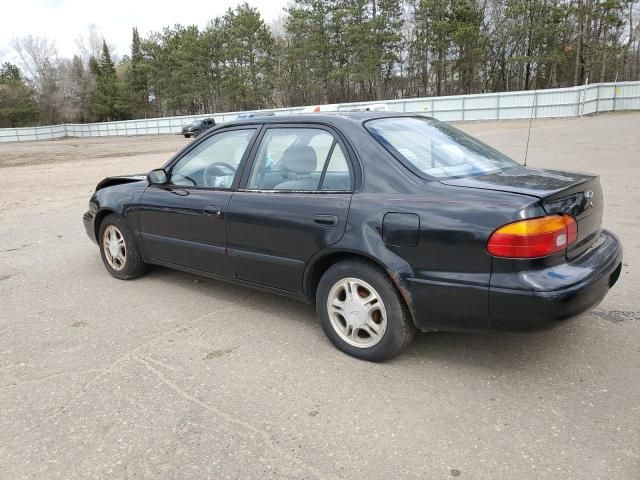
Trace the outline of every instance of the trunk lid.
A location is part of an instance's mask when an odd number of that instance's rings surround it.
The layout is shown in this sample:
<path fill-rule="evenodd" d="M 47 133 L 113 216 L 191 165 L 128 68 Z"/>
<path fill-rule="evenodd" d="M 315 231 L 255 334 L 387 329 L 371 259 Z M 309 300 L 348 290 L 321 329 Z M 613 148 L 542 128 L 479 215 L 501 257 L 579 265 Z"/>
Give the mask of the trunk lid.
<path fill-rule="evenodd" d="M 603 212 L 603 197 L 599 177 L 594 175 L 542 169 L 534 169 L 521 166 L 516 166 L 501 171 L 479 176 L 441 180 L 445 184 L 455 186 L 502 191 L 539 198 L 545 211 L 549 214 L 558 213 L 566 213 L 571 215 L 576 219 L 578 226 L 578 240 L 566 250 L 568 259 L 574 258 L 589 248 L 599 236 L 601 227 Z"/>

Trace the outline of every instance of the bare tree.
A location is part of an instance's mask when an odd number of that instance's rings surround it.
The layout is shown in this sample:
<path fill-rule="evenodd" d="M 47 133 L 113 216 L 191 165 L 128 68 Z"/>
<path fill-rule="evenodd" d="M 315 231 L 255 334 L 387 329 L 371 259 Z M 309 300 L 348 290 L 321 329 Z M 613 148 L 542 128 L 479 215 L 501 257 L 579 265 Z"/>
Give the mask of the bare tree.
<path fill-rule="evenodd" d="M 107 42 L 107 47 L 112 54 L 113 60 L 117 63 L 118 59 L 114 54 L 115 50 L 115 46 L 107 41 L 106 40 L 102 32 L 95 24 L 92 23 L 88 25 L 87 32 L 87 36 L 79 35 L 74 39 L 79 52 L 79 56 L 83 62 L 85 66 L 88 66 L 91 58 L 99 58 L 102 53 L 103 43 Z"/>
<path fill-rule="evenodd" d="M 50 74 L 51 67 L 56 64 L 57 58 L 57 49 L 54 42 L 44 37 L 36 37 L 29 35 L 25 37 L 13 39 L 11 45 L 16 51 L 27 74 L 34 82 L 36 88 L 40 88 L 45 80 L 45 77 Z"/>
<path fill-rule="evenodd" d="M 19 39 L 14 39 L 11 44 L 16 51 L 26 72 L 38 95 L 38 103 L 41 113 L 41 118 L 47 123 L 53 124 L 59 121 L 59 111 L 64 101 L 63 93 L 60 88 L 59 81 L 57 50 L 55 43 L 49 39 L 42 37 L 35 37 L 30 35 Z"/>

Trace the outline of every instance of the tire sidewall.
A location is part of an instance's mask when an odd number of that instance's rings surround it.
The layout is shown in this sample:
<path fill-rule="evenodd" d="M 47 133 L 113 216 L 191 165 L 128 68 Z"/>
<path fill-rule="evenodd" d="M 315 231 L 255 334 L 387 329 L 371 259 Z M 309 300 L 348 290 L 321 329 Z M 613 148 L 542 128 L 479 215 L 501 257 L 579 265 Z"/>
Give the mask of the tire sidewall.
<path fill-rule="evenodd" d="M 355 357 L 370 361 L 384 361 L 398 354 L 403 344 L 402 333 L 404 328 L 403 323 L 404 307 L 395 288 L 389 279 L 384 277 L 382 273 L 376 269 L 360 262 L 343 262 L 330 267 L 320 280 L 316 295 L 316 309 L 324 332 L 334 345 L 346 353 Z M 332 326 L 327 309 L 327 301 L 330 290 L 338 281 L 349 277 L 353 277 L 363 280 L 368 283 L 378 292 L 385 307 L 387 318 L 387 327 L 381 341 L 372 347 L 360 348 L 350 345 L 341 338 Z"/>
<path fill-rule="evenodd" d="M 113 277 L 120 279 L 128 279 L 133 278 L 136 274 L 133 264 L 133 256 L 137 254 L 137 249 L 133 237 L 124 221 L 119 217 L 114 214 L 110 214 L 103 219 L 99 231 L 98 242 L 100 250 L 100 254 L 105 267 Z M 107 260 L 104 249 L 103 240 L 104 232 L 109 225 L 115 226 L 121 233 L 125 243 L 126 254 L 124 267 L 120 270 L 113 269 Z"/>

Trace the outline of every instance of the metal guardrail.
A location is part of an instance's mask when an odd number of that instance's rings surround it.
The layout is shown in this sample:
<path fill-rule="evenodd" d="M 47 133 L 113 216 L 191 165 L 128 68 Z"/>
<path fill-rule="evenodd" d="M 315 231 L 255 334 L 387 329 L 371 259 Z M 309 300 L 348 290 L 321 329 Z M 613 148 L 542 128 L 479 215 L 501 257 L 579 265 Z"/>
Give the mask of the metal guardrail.
<path fill-rule="evenodd" d="M 571 117 L 623 110 L 640 110 L 640 81 L 633 82 L 603 83 L 565 88 L 540 90 L 420 98 L 337 104 L 332 106 L 337 112 L 364 108 L 369 105 L 386 105 L 388 110 L 394 112 L 417 113 L 431 116 L 444 121 L 464 121 L 536 118 Z M 12 128 L 0 129 L 0 143 L 39 140 L 51 140 L 66 137 L 91 137 L 170 134 L 179 134 L 183 126 L 199 119 L 212 117 L 219 123 L 236 119 L 241 112 L 228 112 L 215 114 L 182 116 L 83 124 L 66 124 L 26 128 Z M 304 107 L 261 110 L 279 115 L 301 113 Z"/>

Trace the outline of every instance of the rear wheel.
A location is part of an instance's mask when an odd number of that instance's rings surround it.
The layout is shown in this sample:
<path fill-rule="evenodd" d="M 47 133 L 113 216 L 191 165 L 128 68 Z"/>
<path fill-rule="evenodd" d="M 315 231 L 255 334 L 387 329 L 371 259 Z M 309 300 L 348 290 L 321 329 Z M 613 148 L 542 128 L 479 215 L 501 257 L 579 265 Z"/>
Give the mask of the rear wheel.
<path fill-rule="evenodd" d="M 321 279 L 316 294 L 316 309 L 326 335 L 339 349 L 355 357 L 371 361 L 383 361 L 394 357 L 409 345 L 415 334 L 415 329 L 409 311 L 394 285 L 384 271 L 372 264 L 358 260 L 347 260 L 334 265 L 327 270 Z"/>
<path fill-rule="evenodd" d="M 147 265 L 143 262 L 132 235 L 126 224 L 121 218 L 114 214 L 110 214 L 104 218 L 101 224 L 99 234 L 99 242 L 102 260 L 106 268 L 113 277 L 120 279 L 131 279 L 143 275 L 147 270 Z"/>

